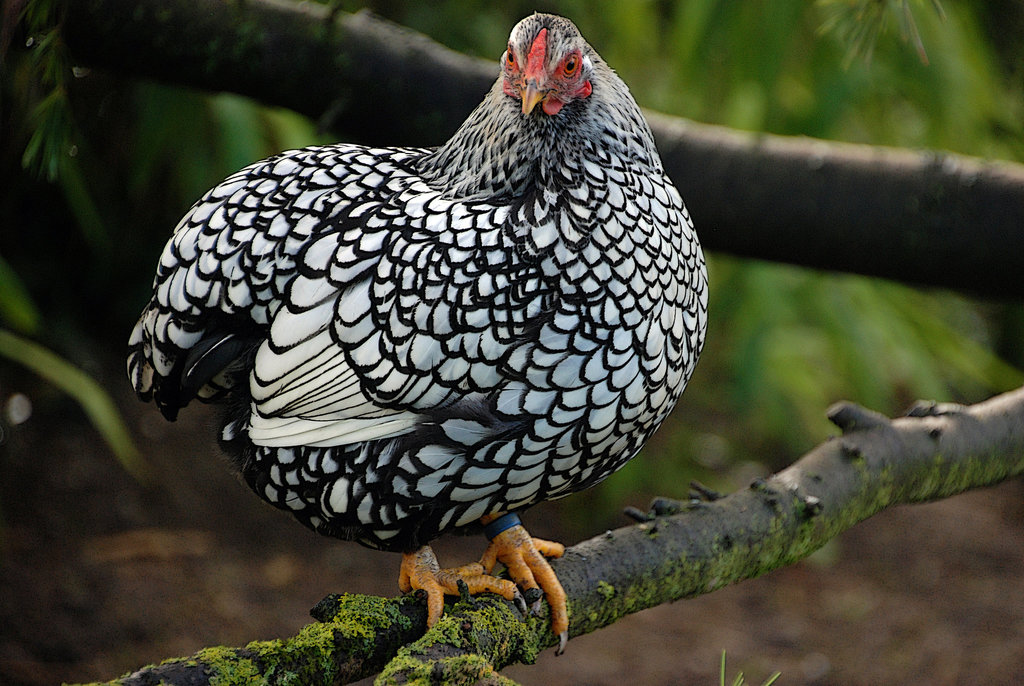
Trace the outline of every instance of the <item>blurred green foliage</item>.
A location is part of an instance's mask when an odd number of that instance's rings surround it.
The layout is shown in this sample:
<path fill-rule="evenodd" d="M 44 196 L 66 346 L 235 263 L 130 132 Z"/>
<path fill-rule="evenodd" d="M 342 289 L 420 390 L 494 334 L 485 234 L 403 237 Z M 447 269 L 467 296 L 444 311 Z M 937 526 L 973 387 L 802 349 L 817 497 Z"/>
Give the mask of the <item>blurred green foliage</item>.
<path fill-rule="evenodd" d="M 849 47 L 846 64 L 858 57 L 869 60 L 879 38 L 895 19 L 899 25 L 901 37 L 906 41 L 912 42 L 922 62 L 928 64 L 927 53 L 917 26 L 910 0 L 818 0 L 818 4 L 826 10 L 827 16 L 822 25 L 823 32 L 835 31 Z M 930 4 L 940 18 L 945 19 L 945 11 L 938 0 L 930 0 Z M 919 0 L 916 4 L 925 4 Z"/>
<path fill-rule="evenodd" d="M 740 3 L 723 0 L 510 0 L 500 3 L 471 0 L 341 2 L 342 10 L 369 9 L 465 52 L 497 59 L 513 23 L 536 9 L 571 16 L 590 41 L 627 82 L 643 107 L 740 129 L 896 146 L 936 148 L 985 157 L 1024 161 L 1024 93 L 1019 65 L 1024 64 L 1024 11 L 1012 3 L 934 2 L 806 0 Z M 159 251 L 181 213 L 212 184 L 251 161 L 285 148 L 330 140 L 297 114 L 264 108 L 237 96 L 207 94 L 71 69 L 57 39 L 40 24 L 19 37 L 32 47 L 11 49 L 5 68 L 0 114 L 6 138 L 0 146 L 0 222 L 5 227 L 33 226 L 33 231 L 3 231 L 0 246 L 0 315 L 5 326 L 34 334 L 74 359 L 80 338 L 122 346 L 144 301 Z M 667 482 L 717 474 L 749 461 L 777 465 L 823 438 L 828 431 L 823 409 L 844 397 L 892 414 L 917 397 L 972 401 L 1022 383 L 1024 356 L 1013 338 L 1024 321 L 1019 304 L 979 303 L 950 293 L 926 292 L 888 282 L 715 256 L 711 257 L 712 315 L 707 350 L 671 426 L 596 497 L 619 503 L 627 493 L 686 490 Z M 698 229 L 702 230 L 700 200 L 688 198 Z M 37 173 L 34 177 L 21 172 L 22 161 Z"/>

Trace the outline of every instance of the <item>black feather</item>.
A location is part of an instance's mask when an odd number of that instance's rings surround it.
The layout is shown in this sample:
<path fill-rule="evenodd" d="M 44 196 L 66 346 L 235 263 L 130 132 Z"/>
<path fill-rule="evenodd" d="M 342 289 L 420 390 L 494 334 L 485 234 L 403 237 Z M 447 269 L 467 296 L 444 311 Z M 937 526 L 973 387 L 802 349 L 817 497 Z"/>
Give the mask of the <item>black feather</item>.
<path fill-rule="evenodd" d="M 220 332 L 203 338 L 179 361 L 171 375 L 158 389 L 155 394 L 155 401 L 163 415 L 170 421 L 174 421 L 179 410 L 195 398 L 202 387 L 244 355 L 259 341 L 252 337 L 235 332 L 224 333 Z"/>

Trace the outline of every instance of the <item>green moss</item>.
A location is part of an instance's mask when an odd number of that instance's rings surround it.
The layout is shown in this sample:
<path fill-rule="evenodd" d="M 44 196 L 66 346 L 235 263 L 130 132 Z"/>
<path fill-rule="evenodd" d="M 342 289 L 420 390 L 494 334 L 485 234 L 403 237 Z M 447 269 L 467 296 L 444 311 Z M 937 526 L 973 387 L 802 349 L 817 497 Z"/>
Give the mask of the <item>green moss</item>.
<path fill-rule="evenodd" d="M 290 639 L 252 642 L 243 648 L 211 647 L 194 655 L 194 660 L 209 666 L 213 683 L 222 686 L 268 682 L 287 684 L 330 683 L 339 679 L 338 655 L 351 654 L 368 656 L 383 649 L 378 643 L 384 629 L 392 636 L 397 626 L 403 632 L 414 629 L 413 620 L 402 611 L 404 603 L 417 602 L 409 598 L 389 599 L 357 595 L 339 595 L 327 599 L 317 608 L 318 616 L 326 620 L 309 624 Z M 455 604 L 435 627 L 417 641 L 401 649 L 381 677 L 380 683 L 395 683 L 409 679 L 415 683 L 469 683 L 480 680 L 495 684 L 506 681 L 495 670 L 511 662 L 533 663 L 541 647 L 538 637 L 545 633 L 531 622 L 543 620 L 532 618 L 524 624 L 503 601 L 486 597 Z"/>
<path fill-rule="evenodd" d="M 333 614 L 328 621 L 307 626 L 311 630 L 318 626 L 323 630 L 339 632 L 349 640 L 373 642 L 379 630 L 390 628 L 397 625 L 403 631 L 411 628 L 412 620 L 401 612 L 401 606 L 409 600 L 404 598 L 392 599 L 366 595 L 342 594 L 333 598 L 332 608 Z"/>
<path fill-rule="evenodd" d="M 236 649 L 217 646 L 203 649 L 196 654 L 197 660 L 204 665 L 208 665 L 211 676 L 210 681 L 211 686 L 223 686 L 249 684 L 254 683 L 261 678 L 261 671 L 256 663 L 250 658 L 241 657 Z"/>
<path fill-rule="evenodd" d="M 466 654 L 431 660 L 419 660 L 410 656 L 399 656 L 390 663 L 387 674 L 382 674 L 375 682 L 375 686 L 384 686 L 394 684 L 432 685 L 441 683 L 451 686 L 475 684 L 487 684 L 492 686 L 513 685 L 515 682 L 500 675 L 493 665 L 480 655 Z"/>
<path fill-rule="evenodd" d="M 366 658 L 386 647 L 377 644 L 384 629 L 391 635 L 411 630 L 413 621 L 401 611 L 406 599 L 390 599 L 359 595 L 343 595 L 330 598 L 330 615 L 327 620 L 308 624 L 293 638 L 253 642 L 242 648 L 216 647 L 204 648 L 185 663 L 207 665 L 211 674 L 211 683 L 217 686 L 244 685 L 261 682 L 287 684 L 330 683 L 337 680 L 340 669 L 339 664 L 346 655 L 360 655 Z"/>
<path fill-rule="evenodd" d="M 934 455 L 929 470 L 915 471 L 914 480 L 903 479 L 907 483 L 903 498 L 915 502 L 946 497 L 970 488 L 995 483 L 1020 470 L 1001 458 L 995 460 L 989 455 L 978 455 L 959 460 L 950 461 L 941 453 Z"/>
<path fill-rule="evenodd" d="M 603 580 L 599 580 L 597 586 L 598 593 L 600 593 L 606 600 L 610 600 L 616 593 L 615 587 L 611 584 Z"/>
<path fill-rule="evenodd" d="M 469 602 L 457 602 L 422 638 L 399 650 L 398 655 L 390 661 L 376 683 L 381 684 L 412 683 L 474 683 L 481 680 L 487 683 L 502 683 L 507 681 L 495 671 L 514 662 L 533 663 L 542 646 L 541 642 L 546 636 L 553 644 L 554 638 L 534 622 L 548 622 L 547 618 L 530 618 L 524 623 L 504 601 L 486 595 L 475 597 Z"/>

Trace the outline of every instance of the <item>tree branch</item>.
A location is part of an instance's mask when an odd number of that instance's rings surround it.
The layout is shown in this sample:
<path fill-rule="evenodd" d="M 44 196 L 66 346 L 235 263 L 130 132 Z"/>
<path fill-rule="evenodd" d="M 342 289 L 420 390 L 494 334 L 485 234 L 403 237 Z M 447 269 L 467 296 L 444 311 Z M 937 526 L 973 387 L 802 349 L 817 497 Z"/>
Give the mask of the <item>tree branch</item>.
<path fill-rule="evenodd" d="M 707 247 L 732 253 L 1002 295 L 1024 295 L 1024 235 L 1024 167 L 963 158 L 732 132 L 652 114 L 651 118 L 668 170 L 692 205 Z M 909 417 L 891 420 L 852 405 L 834 406 L 829 415 L 844 432 L 778 474 L 720 500 L 690 502 L 682 512 L 604 534 L 573 547 L 554 566 L 568 594 L 572 637 L 587 633 L 644 608 L 705 593 L 801 559 L 850 526 L 892 505 L 936 499 L 1024 472 L 1024 388 L 971 407 L 920 407 Z M 77 60 L 111 71 L 217 90 L 230 90 L 300 111 L 367 143 L 432 145 L 444 141 L 477 102 L 497 72 L 493 64 L 458 55 L 422 37 L 367 15 L 334 15 L 324 6 L 269 0 L 244 2 L 84 0 L 67 5 L 63 33 Z M 495 671 L 514 661 L 532 662 L 538 650 L 555 642 L 543 617 L 521 621 L 512 606 L 494 597 L 459 603 L 429 632 L 410 644 L 424 630 L 424 610 L 416 600 L 337 596 L 320 605 L 315 622 L 292 638 L 252 643 L 242 648 L 213 648 L 128 675 L 118 683 L 232 683 L 252 680 L 344 683 L 385 669 L 383 679 L 455 676 L 491 684 L 505 681 Z"/>
<path fill-rule="evenodd" d="M 746 257 L 785 262 L 820 269 L 850 272 L 1004 298 L 1024 296 L 1024 281 L 1016 277 L 1024 265 L 1024 165 L 982 160 L 938 151 L 917 151 L 740 132 L 647 112 L 667 169 L 692 208 L 702 243 L 711 249 Z M 1007 249 L 1016 253 L 1010 257 L 998 254 Z"/>
<path fill-rule="evenodd" d="M 787 469 L 713 502 L 693 499 L 674 514 L 605 533 L 568 549 L 564 557 L 552 563 L 569 597 L 570 636 L 578 636 L 613 623 L 625 615 L 665 603 L 706 593 L 802 559 L 848 528 L 889 507 L 944 498 L 974 488 L 991 485 L 1024 472 L 1024 387 L 973 406 L 919 404 L 907 416 L 893 420 L 850 403 L 830 407 L 829 416 L 843 434 L 818 446 Z M 459 677 L 463 683 L 508 683 L 496 671 L 514 662 L 532 663 L 540 649 L 556 645 L 545 615 L 523 619 L 512 604 L 493 595 L 456 602 L 434 628 L 412 643 L 425 630 L 425 609 L 417 598 L 386 599 L 361 596 L 330 596 L 313 611 L 317 620 L 293 638 L 253 643 L 243 648 L 210 648 L 191 656 L 144 669 L 115 682 L 127 685 L 229 683 L 263 676 L 270 684 L 293 679 L 299 669 L 305 682 L 344 683 L 384 670 L 380 681 L 400 683 L 418 677 Z"/>
<path fill-rule="evenodd" d="M 114 73 L 217 91 L 231 91 L 271 105 L 287 107 L 318 121 L 323 128 L 337 130 L 366 143 L 381 145 L 437 145 L 443 143 L 480 101 L 497 76 L 497 63 L 465 56 L 448 49 L 424 36 L 365 12 L 354 14 L 332 11 L 325 5 L 287 0 L 250 0 L 234 3 L 205 0 L 80 0 L 67 4 L 61 30 L 76 60 Z"/>
<path fill-rule="evenodd" d="M 1024 472 L 1024 391 L 1023 387 L 970 407 L 918 406 L 911 416 L 891 420 L 847 402 L 830 407 L 829 418 L 843 430 L 842 436 L 819 445 L 788 468 L 743 490 L 711 503 L 692 501 L 685 512 L 595 538 L 568 549 L 566 557 L 553 565 L 570 597 L 571 637 L 613 623 L 618 616 L 668 602 L 705 593 L 746 578 L 751 578 L 806 557 L 843 531 L 888 507 L 944 498 L 973 488 L 991 485 Z"/>
<path fill-rule="evenodd" d="M 426 606 L 414 596 L 389 599 L 358 595 L 327 597 L 310 612 L 320 621 L 307 625 L 294 637 L 265 641 L 256 641 L 238 648 L 218 647 L 204 648 L 191 656 L 166 660 L 158 665 L 148 666 L 110 682 L 127 686 L 150 686 L 156 684 L 199 686 L 215 683 L 224 686 L 231 684 L 248 685 L 258 678 L 266 683 L 341 684 L 353 682 L 379 672 L 395 655 L 401 647 L 414 641 L 424 633 L 426 621 Z"/>
<path fill-rule="evenodd" d="M 1024 165 L 983 161 L 947 153 L 917 152 L 759 134 L 746 134 L 649 113 L 667 169 L 690 204 L 706 248 L 732 254 L 876 276 L 1003 297 L 1024 297 L 1024 179 Z M 449 136 L 482 97 L 498 73 L 495 63 L 459 55 L 423 36 L 367 14 L 332 13 L 325 5 L 272 0 L 230 3 L 195 0 L 80 0 L 68 4 L 62 30 L 76 60 L 114 72 L 208 89 L 231 91 L 299 111 L 354 139 L 373 144 L 438 145 Z"/>

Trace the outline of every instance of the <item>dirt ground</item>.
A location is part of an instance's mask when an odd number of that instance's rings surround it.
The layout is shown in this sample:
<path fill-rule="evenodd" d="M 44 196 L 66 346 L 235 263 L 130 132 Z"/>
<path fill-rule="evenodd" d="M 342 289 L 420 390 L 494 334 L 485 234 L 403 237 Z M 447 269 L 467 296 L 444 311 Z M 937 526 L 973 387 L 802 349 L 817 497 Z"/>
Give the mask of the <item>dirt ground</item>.
<path fill-rule="evenodd" d="M 308 610 L 329 591 L 395 595 L 399 557 L 317 537 L 255 497 L 230 471 L 214 444 L 214 413 L 207 408 L 185 412 L 176 424 L 165 423 L 153 407 L 138 403 L 125 391 L 118 398 L 153 472 L 148 484 L 137 483 L 121 469 L 73 403 L 25 379 L 34 407 L 30 420 L 17 426 L 4 425 L 0 446 L 0 683 L 15 686 L 108 679 L 163 658 L 187 655 L 206 645 L 240 645 L 252 640 L 291 635 L 309 621 Z M 503 673 L 525 684 L 717 684 L 720 651 L 727 650 L 730 680 L 741 669 L 751 684 L 759 684 L 776 669 L 783 672 L 779 684 L 1024 684 L 1024 485 L 1019 480 L 936 503 L 887 511 L 851 530 L 807 561 L 699 598 L 642 612 L 595 634 L 573 639 L 562 658 L 546 652 L 534 666 L 516 666 Z M 528 512 L 527 524 L 536 535 L 559 537 L 559 514 L 575 506 L 574 498 Z M 477 539 L 446 539 L 437 548 L 442 561 L 461 562 L 478 556 L 483 544 Z M 596 520 L 588 536 L 627 522 L 611 513 Z M 20 386 L 17 380 L 0 382 L 0 404 Z M 650 494 L 638 494 L 632 505 L 645 503 Z"/>

